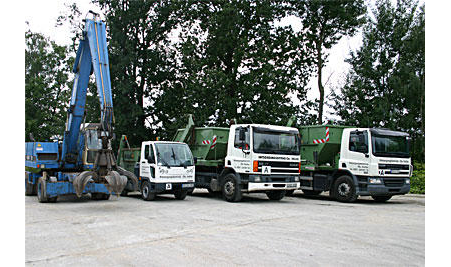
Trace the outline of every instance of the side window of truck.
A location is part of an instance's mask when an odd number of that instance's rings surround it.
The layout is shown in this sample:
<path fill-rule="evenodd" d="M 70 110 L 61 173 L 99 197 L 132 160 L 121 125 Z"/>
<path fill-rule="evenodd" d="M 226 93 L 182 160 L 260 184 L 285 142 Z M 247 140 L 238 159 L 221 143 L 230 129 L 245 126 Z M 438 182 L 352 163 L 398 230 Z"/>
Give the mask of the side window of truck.
<path fill-rule="evenodd" d="M 240 128 L 236 128 L 235 132 L 234 147 L 240 149 L 242 149 L 242 140 L 241 142 L 239 137 L 240 133 Z M 249 128 L 244 128 L 245 130 L 245 134 L 244 149 L 247 150 L 249 149 L 249 139 L 250 141 L 249 132 Z"/>
<path fill-rule="evenodd" d="M 349 146 L 349 150 L 351 151 L 363 153 L 368 153 L 368 135 L 366 131 L 354 131 L 350 133 Z"/>
<path fill-rule="evenodd" d="M 152 147 L 151 145 L 145 145 L 144 152 L 145 150 L 145 156 L 148 161 L 148 163 L 155 163 L 155 159 Z"/>
<path fill-rule="evenodd" d="M 153 145 L 149 145 L 151 146 L 148 146 L 148 151 L 146 151 L 146 153 L 148 160 L 149 163 L 155 163 L 155 157 L 153 149 Z"/>

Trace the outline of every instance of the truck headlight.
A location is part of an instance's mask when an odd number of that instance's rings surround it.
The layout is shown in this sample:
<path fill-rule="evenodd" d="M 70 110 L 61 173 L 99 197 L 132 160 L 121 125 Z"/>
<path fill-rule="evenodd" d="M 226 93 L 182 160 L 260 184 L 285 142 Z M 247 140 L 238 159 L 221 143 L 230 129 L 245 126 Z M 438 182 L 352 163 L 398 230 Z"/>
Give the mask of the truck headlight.
<path fill-rule="evenodd" d="M 408 177 L 405 182 L 406 184 L 410 184 L 410 179 Z"/>
<path fill-rule="evenodd" d="M 260 182 L 261 180 L 260 176 L 255 176 L 254 179 L 255 182 Z"/>
<path fill-rule="evenodd" d="M 382 182 L 380 178 L 369 178 L 369 180 L 368 180 L 370 184 L 381 184 Z"/>
<path fill-rule="evenodd" d="M 297 176 L 295 176 L 294 180 L 295 182 L 299 182 L 299 177 Z"/>

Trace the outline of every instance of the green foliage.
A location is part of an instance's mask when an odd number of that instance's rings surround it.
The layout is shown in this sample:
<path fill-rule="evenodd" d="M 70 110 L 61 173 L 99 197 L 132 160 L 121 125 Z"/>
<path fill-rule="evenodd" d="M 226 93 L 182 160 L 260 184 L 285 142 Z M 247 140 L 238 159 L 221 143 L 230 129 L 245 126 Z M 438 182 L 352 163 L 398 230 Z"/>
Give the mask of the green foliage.
<path fill-rule="evenodd" d="M 425 164 L 423 163 L 415 162 L 414 165 L 414 170 L 411 179 L 411 186 L 410 193 L 417 194 L 425 194 Z"/>
<path fill-rule="evenodd" d="M 412 150 L 413 158 L 424 162 L 424 140 L 425 102 L 424 27 L 425 23 L 424 12 L 424 6 L 418 8 L 416 2 L 410 0 L 398 1 L 396 6 L 392 6 L 391 0 L 385 0 L 376 2 L 376 7 L 372 12 L 375 17 L 368 17 L 368 22 L 363 29 L 363 46 L 356 52 L 352 53 L 348 61 L 351 65 L 351 69 L 341 90 L 331 95 L 332 107 L 336 110 L 335 114 L 341 117 L 340 123 L 362 127 L 381 127 L 408 132 L 412 138 Z"/>
<path fill-rule="evenodd" d="M 68 51 L 67 47 L 58 45 L 41 34 L 31 32 L 29 29 L 25 34 L 25 139 L 30 142 L 29 134 L 32 133 L 36 141 L 50 141 L 50 138 L 63 134 L 66 117 L 66 107 L 69 101 L 70 94 L 67 85 L 70 58 L 68 58 Z"/>
<path fill-rule="evenodd" d="M 173 134 L 175 129 L 183 125 L 184 121 L 177 120 L 183 112 L 195 114 L 195 122 L 199 125 L 226 126 L 231 119 L 236 119 L 239 124 L 248 122 L 274 124 L 285 124 L 291 114 L 298 113 L 303 114 L 307 113 L 306 85 L 311 71 L 312 60 L 302 34 L 294 33 L 291 27 L 279 27 L 273 22 L 283 17 L 287 12 L 282 1 L 260 1 L 256 2 L 246 1 L 188 1 L 175 8 L 181 30 L 179 35 L 180 41 L 175 47 L 176 66 L 174 80 L 161 84 L 162 92 L 155 102 L 155 108 L 158 112 L 158 119 L 162 124 L 162 131 Z M 287 93 L 296 94 L 301 103 L 306 104 L 295 108 Z"/>
<path fill-rule="evenodd" d="M 322 78 L 322 69 L 326 64 L 329 55 L 327 51 L 334 45 L 344 36 L 353 36 L 364 22 L 365 20 L 363 15 L 366 13 L 366 7 L 363 0 L 329 1 L 306 0 L 304 1 L 290 1 L 292 12 L 302 20 L 303 30 L 307 39 L 306 45 L 311 48 L 311 52 L 315 62 L 317 74 L 317 80 L 320 97 L 318 103 L 318 124 L 323 124 L 323 109 L 325 93 Z"/>

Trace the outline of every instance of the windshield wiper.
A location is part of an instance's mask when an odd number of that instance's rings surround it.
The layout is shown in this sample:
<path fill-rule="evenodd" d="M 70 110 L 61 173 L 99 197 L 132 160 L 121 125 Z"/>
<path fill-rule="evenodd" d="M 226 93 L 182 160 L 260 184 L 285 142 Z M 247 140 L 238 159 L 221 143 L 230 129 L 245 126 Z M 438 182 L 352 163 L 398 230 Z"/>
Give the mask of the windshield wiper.
<path fill-rule="evenodd" d="M 157 151 L 157 155 L 160 160 L 162 161 L 164 167 L 165 166 L 167 167 L 170 168 L 170 166 L 162 156 L 161 158 L 161 155 L 159 151 Z"/>
<path fill-rule="evenodd" d="M 180 162 L 179 166 L 186 168 L 187 167 L 184 162 L 183 164 L 182 162 L 176 155 L 173 148 L 171 148 L 172 152 L 172 156 L 175 162 L 178 160 Z"/>

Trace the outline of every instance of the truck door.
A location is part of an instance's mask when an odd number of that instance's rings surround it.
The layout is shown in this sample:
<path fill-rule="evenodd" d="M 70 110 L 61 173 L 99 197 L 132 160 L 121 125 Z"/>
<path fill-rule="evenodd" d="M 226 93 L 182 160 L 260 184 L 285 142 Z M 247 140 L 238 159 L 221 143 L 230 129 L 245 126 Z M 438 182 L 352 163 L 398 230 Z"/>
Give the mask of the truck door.
<path fill-rule="evenodd" d="M 368 131 L 364 130 L 365 131 L 360 131 L 356 130 L 350 132 L 348 147 L 348 162 L 349 166 L 348 167 L 351 172 L 355 175 L 369 175 L 369 169 L 370 161 L 369 152 Z"/>
<path fill-rule="evenodd" d="M 144 147 L 141 149 L 140 168 L 140 175 L 141 177 L 145 177 L 151 179 L 155 178 L 155 157 L 153 147 L 151 144 L 143 144 Z"/>
<path fill-rule="evenodd" d="M 233 156 L 240 158 L 246 158 L 246 157 L 250 152 L 250 131 L 249 127 L 237 127 L 235 130 L 235 135 L 233 151 Z"/>

